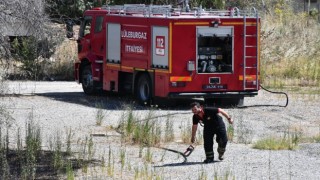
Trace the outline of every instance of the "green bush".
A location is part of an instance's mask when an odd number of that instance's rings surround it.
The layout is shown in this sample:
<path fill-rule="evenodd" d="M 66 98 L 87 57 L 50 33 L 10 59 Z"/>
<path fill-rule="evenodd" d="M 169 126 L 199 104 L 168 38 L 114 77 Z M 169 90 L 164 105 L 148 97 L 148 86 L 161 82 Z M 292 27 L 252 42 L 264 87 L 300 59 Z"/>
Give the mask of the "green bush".
<path fill-rule="evenodd" d="M 40 61 L 38 58 L 38 51 L 37 40 L 33 37 L 23 37 L 19 38 L 15 38 L 12 45 L 14 53 L 14 57 L 21 63 L 20 68 L 22 72 L 26 78 L 36 79 L 40 73 L 40 68 L 41 66 Z"/>

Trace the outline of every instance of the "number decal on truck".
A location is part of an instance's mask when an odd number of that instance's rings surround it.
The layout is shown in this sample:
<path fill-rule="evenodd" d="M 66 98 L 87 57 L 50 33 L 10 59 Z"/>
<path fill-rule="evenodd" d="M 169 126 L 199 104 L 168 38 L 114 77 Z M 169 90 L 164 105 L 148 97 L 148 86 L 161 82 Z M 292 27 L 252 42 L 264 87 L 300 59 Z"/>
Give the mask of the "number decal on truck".
<path fill-rule="evenodd" d="M 165 55 L 165 37 L 163 36 L 156 36 L 156 42 L 155 40 L 156 44 L 156 55 L 163 56 Z"/>

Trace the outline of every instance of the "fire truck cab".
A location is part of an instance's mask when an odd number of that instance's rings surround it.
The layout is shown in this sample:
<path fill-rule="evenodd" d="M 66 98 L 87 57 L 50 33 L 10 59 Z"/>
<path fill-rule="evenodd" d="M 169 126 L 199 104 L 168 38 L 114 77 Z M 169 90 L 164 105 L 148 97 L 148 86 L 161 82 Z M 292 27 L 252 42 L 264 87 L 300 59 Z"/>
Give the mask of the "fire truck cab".
<path fill-rule="evenodd" d="M 223 11 L 208 11 L 200 8 L 196 8 L 189 12 L 184 12 L 179 9 L 175 9 L 170 6 L 163 6 L 135 4 L 106 6 L 85 11 L 79 33 L 78 46 L 78 58 L 75 63 L 75 78 L 78 83 L 82 83 L 83 90 L 87 94 L 92 94 L 99 90 L 128 93 L 134 94 L 141 104 L 150 104 L 155 97 L 184 98 L 204 98 L 207 103 L 217 103 L 221 101 L 226 101 L 241 105 L 245 96 L 254 96 L 258 94 L 259 87 L 259 51 L 260 19 L 257 12 L 254 8 L 248 11 L 242 11 L 237 8 Z"/>

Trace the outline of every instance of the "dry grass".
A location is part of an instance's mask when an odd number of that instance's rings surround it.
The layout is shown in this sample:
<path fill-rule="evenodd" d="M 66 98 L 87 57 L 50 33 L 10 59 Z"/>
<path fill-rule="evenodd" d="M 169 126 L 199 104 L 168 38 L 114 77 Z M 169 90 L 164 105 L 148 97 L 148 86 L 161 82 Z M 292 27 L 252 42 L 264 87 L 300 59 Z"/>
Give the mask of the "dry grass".
<path fill-rule="evenodd" d="M 66 39 L 58 46 L 54 54 L 50 59 L 49 61 L 49 65 L 45 68 L 48 68 L 47 73 L 48 71 L 48 76 L 56 80 L 74 80 L 74 62 L 77 58 L 77 48 L 76 41 Z"/>
<path fill-rule="evenodd" d="M 288 149 L 286 150 L 291 150 L 295 149 L 298 145 L 298 142 L 296 138 L 294 137 L 290 138 L 291 137 L 284 137 L 270 137 L 262 139 L 253 144 L 253 148 L 267 150 L 283 150 Z"/>
<path fill-rule="evenodd" d="M 284 10 L 276 9 L 274 13 L 266 15 L 262 18 L 261 49 L 261 72 L 263 83 L 264 85 L 273 87 L 296 86 L 319 86 L 320 82 L 320 44 L 319 46 L 320 38 L 318 35 L 320 29 L 320 25 L 316 20 L 304 13 L 295 13 L 289 8 Z"/>

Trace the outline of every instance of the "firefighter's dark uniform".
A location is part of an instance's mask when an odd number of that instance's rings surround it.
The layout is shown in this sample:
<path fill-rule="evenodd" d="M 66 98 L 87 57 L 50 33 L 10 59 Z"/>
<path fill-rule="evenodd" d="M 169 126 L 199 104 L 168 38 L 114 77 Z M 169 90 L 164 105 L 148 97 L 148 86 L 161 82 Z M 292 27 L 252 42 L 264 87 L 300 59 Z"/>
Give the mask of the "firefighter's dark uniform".
<path fill-rule="evenodd" d="M 219 112 L 218 108 L 204 108 L 204 115 L 202 120 L 198 115 L 193 115 L 193 125 L 197 125 L 201 120 L 204 125 L 203 133 L 204 143 L 204 147 L 207 160 L 208 159 L 214 159 L 213 144 L 213 140 L 215 133 L 216 135 L 216 141 L 218 144 L 218 153 L 220 154 L 224 154 L 228 139 L 227 138 L 225 123 L 223 121 L 222 117 L 218 114 Z"/>

